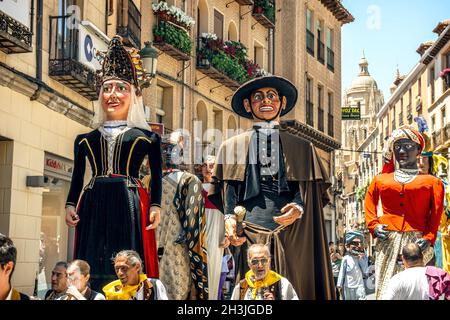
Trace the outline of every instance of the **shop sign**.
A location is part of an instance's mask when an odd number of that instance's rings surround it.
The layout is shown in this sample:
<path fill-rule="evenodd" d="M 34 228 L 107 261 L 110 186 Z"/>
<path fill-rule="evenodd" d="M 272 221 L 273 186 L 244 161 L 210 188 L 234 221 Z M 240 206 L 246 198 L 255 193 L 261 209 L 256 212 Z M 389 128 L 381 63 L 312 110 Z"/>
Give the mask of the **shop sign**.
<path fill-rule="evenodd" d="M 342 110 L 342 120 L 360 120 L 361 118 L 361 112 L 360 107 L 343 107 Z"/>
<path fill-rule="evenodd" d="M 150 122 L 148 123 L 151 128 L 152 132 L 155 132 L 158 133 L 161 137 L 164 133 L 164 124 L 160 123 L 154 123 Z"/>
<path fill-rule="evenodd" d="M 44 168 L 46 171 L 70 178 L 72 174 L 73 170 L 73 164 L 69 161 L 57 156 L 46 153 L 45 155 L 44 162 Z"/>
<path fill-rule="evenodd" d="M 81 21 L 81 24 L 79 24 L 79 50 L 78 54 L 79 58 L 79 62 L 86 66 L 94 71 L 96 70 L 100 70 L 102 66 L 96 57 L 97 51 L 102 51 L 106 52 L 108 48 L 109 38 L 93 24 L 88 21 Z"/>

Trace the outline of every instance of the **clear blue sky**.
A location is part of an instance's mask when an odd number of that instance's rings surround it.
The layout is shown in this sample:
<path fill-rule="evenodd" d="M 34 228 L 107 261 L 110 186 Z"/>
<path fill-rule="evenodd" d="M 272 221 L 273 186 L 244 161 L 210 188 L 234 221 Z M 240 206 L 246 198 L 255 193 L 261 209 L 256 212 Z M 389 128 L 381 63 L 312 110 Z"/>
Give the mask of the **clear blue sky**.
<path fill-rule="evenodd" d="M 392 83 L 397 65 L 398 64 L 401 75 L 409 72 L 419 60 L 420 56 L 416 51 L 420 43 L 429 40 L 436 40 L 438 35 L 431 32 L 439 22 L 450 18 L 450 0 L 342 0 L 343 5 L 356 17 L 354 22 L 344 25 L 342 29 L 342 90 L 348 88 L 359 71 L 358 63 L 364 49 L 366 57 L 369 63 L 369 71 L 384 94 L 385 102 L 390 95 L 389 88 Z"/>

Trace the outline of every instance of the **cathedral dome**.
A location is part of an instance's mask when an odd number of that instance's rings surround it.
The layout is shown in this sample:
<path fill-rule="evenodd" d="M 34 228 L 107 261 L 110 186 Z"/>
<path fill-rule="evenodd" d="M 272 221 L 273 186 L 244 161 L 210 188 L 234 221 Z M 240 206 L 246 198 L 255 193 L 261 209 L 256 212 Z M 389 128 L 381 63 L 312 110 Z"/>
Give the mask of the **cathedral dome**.
<path fill-rule="evenodd" d="M 370 74 L 368 70 L 368 64 L 369 64 L 363 53 L 363 57 L 361 58 L 359 63 L 360 71 L 358 75 L 352 82 L 351 87 L 350 89 L 363 88 L 374 86 L 377 87 L 377 84 L 375 80 Z"/>

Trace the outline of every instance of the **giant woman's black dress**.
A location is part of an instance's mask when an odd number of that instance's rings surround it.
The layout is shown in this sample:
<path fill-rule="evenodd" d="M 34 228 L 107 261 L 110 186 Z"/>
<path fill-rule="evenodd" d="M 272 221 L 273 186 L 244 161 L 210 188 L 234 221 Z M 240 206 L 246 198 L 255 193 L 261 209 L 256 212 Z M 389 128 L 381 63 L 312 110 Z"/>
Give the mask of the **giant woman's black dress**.
<path fill-rule="evenodd" d="M 107 135 L 101 127 L 91 132 L 77 136 L 74 146 L 75 162 L 70 189 L 66 204 L 76 206 L 80 220 L 76 227 L 74 258 L 86 260 L 91 267 L 91 284 L 94 289 L 99 289 L 105 284 L 117 278 L 114 270 L 112 258 L 121 250 L 130 249 L 137 251 L 143 260 L 146 274 L 150 277 L 158 277 L 157 253 L 154 230 L 146 231 L 145 226 L 149 224 L 148 219 L 149 206 L 160 206 L 162 189 L 162 165 L 160 136 L 153 132 L 137 128 L 126 128 L 113 137 Z M 145 191 L 139 179 L 139 169 L 146 155 L 148 155 L 152 179 L 149 194 Z M 93 175 L 92 179 L 83 189 L 86 159 L 88 159 Z"/>

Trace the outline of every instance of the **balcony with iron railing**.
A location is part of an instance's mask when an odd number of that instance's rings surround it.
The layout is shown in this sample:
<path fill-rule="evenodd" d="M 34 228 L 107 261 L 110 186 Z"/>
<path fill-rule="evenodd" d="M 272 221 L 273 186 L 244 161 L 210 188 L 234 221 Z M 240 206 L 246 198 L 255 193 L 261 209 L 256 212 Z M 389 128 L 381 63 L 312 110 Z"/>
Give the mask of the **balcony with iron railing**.
<path fill-rule="evenodd" d="M 193 18 L 189 17 L 180 9 L 173 6 L 167 9 L 167 7 L 161 8 L 157 5 L 153 7 L 153 11 L 157 18 L 157 22 L 153 29 L 154 40 L 153 45 L 162 51 L 176 59 L 182 61 L 189 61 L 192 49 L 192 41 L 189 34 L 189 31 L 194 23 Z"/>
<path fill-rule="evenodd" d="M 71 15 L 65 16 L 50 16 L 50 20 L 49 57 L 49 76 L 77 92 L 90 100 L 95 100 L 98 98 L 95 86 L 95 71 L 80 63 L 78 54 L 79 50 L 79 33 L 77 28 L 68 28 L 71 19 Z"/>
<path fill-rule="evenodd" d="M 214 34 L 208 34 L 204 33 L 197 41 L 197 69 L 207 77 L 214 79 L 222 85 L 219 86 L 225 86 L 234 91 L 243 83 L 256 77 L 267 74 L 258 64 L 248 59 L 247 54 L 247 48 L 241 43 L 237 41 L 223 41 Z M 196 80 L 196 86 L 204 77 Z M 215 90 L 212 87 L 210 91 Z"/>
<path fill-rule="evenodd" d="M 317 57 L 318 61 L 324 64 L 325 60 L 325 47 L 323 42 L 319 39 L 317 39 Z"/>
<path fill-rule="evenodd" d="M 254 0 L 254 3 L 252 15 L 261 25 L 269 29 L 275 28 L 275 5 L 274 0 Z"/>
<path fill-rule="evenodd" d="M 328 47 L 327 48 L 327 66 L 330 71 L 334 72 L 334 51 Z"/>
<path fill-rule="evenodd" d="M 312 126 L 314 125 L 313 114 L 313 103 L 310 101 L 306 101 L 306 121 L 308 125 Z"/>
<path fill-rule="evenodd" d="M 306 46 L 307 52 L 314 56 L 314 35 L 310 30 L 306 29 Z"/>
<path fill-rule="evenodd" d="M 19 53 L 32 52 L 32 34 L 29 28 L 19 22 L 0 10 L 0 50 L 8 54 Z"/>
<path fill-rule="evenodd" d="M 141 13 L 132 0 L 118 0 L 117 6 L 118 10 L 117 17 L 117 34 L 121 36 L 125 44 L 130 45 L 138 49 L 142 48 L 141 47 Z"/>

